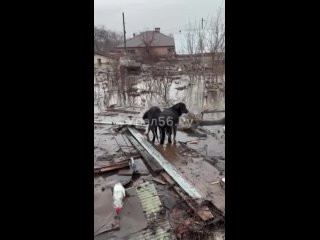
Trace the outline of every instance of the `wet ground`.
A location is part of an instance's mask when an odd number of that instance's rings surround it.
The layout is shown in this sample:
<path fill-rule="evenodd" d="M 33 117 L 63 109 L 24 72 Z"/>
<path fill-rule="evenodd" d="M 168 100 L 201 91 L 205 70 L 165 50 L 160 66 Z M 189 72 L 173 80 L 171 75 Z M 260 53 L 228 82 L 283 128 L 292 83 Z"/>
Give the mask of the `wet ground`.
<path fill-rule="evenodd" d="M 142 116 L 149 107 L 156 105 L 162 107 L 167 107 L 173 104 L 181 101 L 185 103 L 190 112 L 204 120 L 218 120 L 225 117 L 224 112 L 205 113 L 201 116 L 201 111 L 206 110 L 224 110 L 224 91 L 208 91 L 208 77 L 202 76 L 192 78 L 186 74 L 178 74 L 172 82 L 167 84 L 159 84 L 149 73 L 143 72 L 138 76 L 131 76 L 129 86 L 121 87 L 127 91 L 125 93 L 119 91 L 119 83 L 112 82 L 112 77 L 106 80 L 105 76 L 100 77 L 99 81 L 95 81 L 95 121 L 115 122 L 132 121 L 142 124 Z M 197 131 L 205 135 L 200 137 L 189 132 L 182 131 L 178 131 L 176 141 L 172 144 L 165 143 L 162 147 L 156 139 L 155 145 L 156 149 L 181 172 L 181 174 L 195 186 L 205 198 L 217 206 L 220 210 L 224 212 L 225 196 L 223 190 L 218 182 L 221 178 L 225 177 L 225 136 L 222 124 L 209 126 L 196 127 Z M 112 130 L 118 126 L 106 125 L 95 125 L 94 141 L 95 163 L 116 158 L 123 158 L 136 153 L 136 151 L 122 134 L 117 134 Z M 95 188 L 112 186 L 114 179 L 107 175 L 94 178 Z M 126 113 L 108 111 L 104 110 L 108 107 L 119 108 L 132 111 L 137 113 Z M 190 126 L 190 115 L 183 115 L 180 121 L 183 127 Z M 224 87 L 224 76 L 217 80 Z M 123 175 L 121 181 L 126 182 L 129 178 Z"/>

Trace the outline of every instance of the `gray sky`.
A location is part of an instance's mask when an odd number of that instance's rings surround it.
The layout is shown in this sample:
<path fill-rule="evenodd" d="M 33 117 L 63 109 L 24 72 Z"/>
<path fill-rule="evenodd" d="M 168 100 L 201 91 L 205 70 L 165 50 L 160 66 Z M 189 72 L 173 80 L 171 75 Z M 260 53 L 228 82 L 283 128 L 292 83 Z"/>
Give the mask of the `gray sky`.
<path fill-rule="evenodd" d="M 202 17 L 205 19 L 209 16 L 215 16 L 219 7 L 224 7 L 224 0 L 94 0 L 94 24 L 99 26 L 102 25 L 111 30 L 121 32 L 123 31 L 122 20 L 122 12 L 125 12 L 126 31 L 127 33 L 126 38 L 132 37 L 133 33 L 138 33 L 142 31 L 154 29 L 156 27 L 160 27 L 162 32 L 167 34 L 172 33 L 178 33 L 180 29 L 184 29 L 189 20 L 196 20 L 200 21 Z"/>

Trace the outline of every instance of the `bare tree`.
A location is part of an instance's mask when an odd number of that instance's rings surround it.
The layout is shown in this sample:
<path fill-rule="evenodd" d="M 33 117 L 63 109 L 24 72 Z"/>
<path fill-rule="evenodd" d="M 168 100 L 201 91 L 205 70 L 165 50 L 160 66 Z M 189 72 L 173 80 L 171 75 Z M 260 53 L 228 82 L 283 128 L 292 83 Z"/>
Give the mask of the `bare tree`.
<path fill-rule="evenodd" d="M 108 30 L 103 26 L 102 27 L 98 27 L 94 26 L 94 48 L 95 52 L 97 52 L 101 54 L 105 54 L 121 43 L 123 38 L 121 34 Z"/>
<path fill-rule="evenodd" d="M 158 92 L 159 96 L 161 96 L 163 102 L 167 105 L 171 104 L 170 103 L 170 101 L 169 94 L 173 79 L 172 80 L 172 76 L 169 70 L 169 66 L 165 65 L 163 65 L 156 69 L 154 68 L 152 71 L 152 78 L 154 79 L 154 83 Z"/>
<path fill-rule="evenodd" d="M 191 68 L 192 74 L 201 70 L 202 55 L 206 50 L 206 36 L 205 31 L 201 25 L 195 20 L 195 23 L 189 22 L 187 25 L 184 36 L 185 38 L 186 47 L 186 51 L 189 57 L 189 61 L 191 62 Z"/>
<path fill-rule="evenodd" d="M 140 34 L 140 38 L 144 45 L 147 56 L 147 57 L 151 57 L 151 51 L 152 45 L 155 39 L 155 32 L 153 31 L 145 31 L 147 32 L 143 32 Z"/>
<path fill-rule="evenodd" d="M 216 18 L 211 18 L 211 19 L 209 27 L 209 32 L 208 47 L 210 51 L 212 64 L 212 68 L 214 75 L 214 82 L 217 82 L 219 76 L 221 72 L 218 68 L 224 65 L 225 50 L 225 25 L 223 20 L 222 9 L 221 7 L 218 11 Z"/>
<path fill-rule="evenodd" d="M 172 83 L 172 78 L 166 74 L 166 75 L 163 76 L 158 83 L 159 88 L 160 90 L 160 94 L 162 97 L 164 102 L 168 105 L 170 104 L 169 93 Z"/>

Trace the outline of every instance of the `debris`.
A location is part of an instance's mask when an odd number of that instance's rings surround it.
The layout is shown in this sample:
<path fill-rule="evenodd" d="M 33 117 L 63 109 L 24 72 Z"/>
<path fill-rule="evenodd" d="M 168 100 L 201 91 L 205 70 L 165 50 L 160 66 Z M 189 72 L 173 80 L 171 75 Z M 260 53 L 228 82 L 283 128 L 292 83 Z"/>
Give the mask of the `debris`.
<path fill-rule="evenodd" d="M 98 156 L 96 157 L 96 161 L 100 161 L 98 162 L 103 161 L 109 162 L 107 161 L 112 161 L 113 157 L 114 159 L 114 153 L 113 155 L 109 155 L 105 154 L 106 155 Z"/>
<path fill-rule="evenodd" d="M 106 108 L 106 111 L 115 112 L 122 113 L 135 114 L 139 114 L 140 112 L 128 110 L 122 109 L 108 108 Z"/>
<path fill-rule="evenodd" d="M 136 97 L 142 95 L 140 93 L 134 92 L 130 92 L 129 91 L 128 96 L 131 96 Z M 127 111 L 126 113 L 128 113 Z M 136 114 L 138 114 L 137 112 Z M 131 111 L 131 113 L 132 113 L 132 112 Z"/>
<path fill-rule="evenodd" d="M 211 210 L 206 206 L 203 207 L 197 210 L 197 212 L 200 217 L 203 221 L 206 221 L 214 218 L 214 217 Z"/>
<path fill-rule="evenodd" d="M 221 112 L 225 112 L 225 110 L 221 110 L 215 109 L 213 110 L 205 110 L 201 112 L 204 113 L 212 113 Z"/>
<path fill-rule="evenodd" d="M 142 127 L 144 130 L 147 125 L 137 124 L 136 124 L 131 121 L 132 122 L 125 122 L 127 121 L 121 122 L 111 122 L 95 121 L 94 124 L 98 124 L 113 125 L 125 126 L 129 126 Z"/>
<path fill-rule="evenodd" d="M 123 160 L 125 161 L 115 163 L 111 163 L 101 166 L 97 166 L 99 167 L 95 166 L 94 168 L 94 172 L 95 174 L 107 172 L 118 169 L 124 168 L 129 166 L 129 162 L 127 160 Z"/>
<path fill-rule="evenodd" d="M 214 215 L 209 213 L 208 211 L 209 210 L 202 207 L 200 209 L 199 207 L 202 203 L 202 202 L 199 198 L 198 201 L 194 201 L 191 199 L 177 186 L 176 185 L 174 181 L 167 173 L 163 172 L 160 172 L 161 176 L 172 186 L 175 191 L 187 204 L 203 221 L 206 221 L 214 218 Z M 204 211 L 204 210 L 206 210 L 205 214 Z"/>
<path fill-rule="evenodd" d="M 191 140 L 189 141 L 183 141 L 185 142 L 181 141 L 179 141 L 177 142 L 184 145 L 189 144 L 196 144 L 199 142 L 196 140 Z"/>
<path fill-rule="evenodd" d="M 183 90 L 187 88 L 187 86 L 183 86 L 181 87 L 176 87 L 175 89 L 179 90 Z"/>
<path fill-rule="evenodd" d="M 214 232 L 213 235 L 213 240 L 225 240 L 225 233 L 221 232 Z"/>
<path fill-rule="evenodd" d="M 98 177 L 95 177 L 94 182 L 95 186 L 94 189 L 103 189 L 101 188 L 108 189 L 112 189 L 112 188 L 116 183 L 120 182 L 123 186 L 127 186 L 132 180 L 132 176 L 128 176 L 118 175 L 117 172 L 113 172 L 115 173 L 107 173 Z"/>
<path fill-rule="evenodd" d="M 214 182 L 209 183 L 212 185 L 220 183 L 220 181 L 216 181 Z"/>
<path fill-rule="evenodd" d="M 189 231 L 189 227 L 186 225 L 181 223 L 181 225 L 180 223 L 176 229 L 175 228 L 175 233 L 177 237 L 177 239 L 188 239 L 189 235 L 188 237 Z"/>
<path fill-rule="evenodd" d="M 131 176 L 133 173 L 134 172 L 133 169 L 122 169 L 118 171 L 118 175 L 127 176 Z"/>
<path fill-rule="evenodd" d="M 191 126 L 183 126 L 179 125 L 178 128 L 178 130 L 183 131 L 184 131 L 191 128 L 193 126 L 189 125 Z"/>
<path fill-rule="evenodd" d="M 194 122 L 196 123 L 200 126 L 205 126 L 216 125 L 225 124 L 225 118 L 223 118 L 219 120 L 195 120 Z"/>
<path fill-rule="evenodd" d="M 112 104 L 107 108 L 112 109 L 116 106 L 116 104 Z"/>
<path fill-rule="evenodd" d="M 165 159 L 163 157 L 146 139 L 144 139 L 142 135 L 135 129 L 131 127 L 128 127 L 128 129 L 135 138 L 149 153 L 158 163 L 177 183 L 190 197 L 194 199 L 198 199 L 202 198 L 201 194 L 184 178 L 183 178 L 174 166 L 169 162 Z"/>
<path fill-rule="evenodd" d="M 130 240 L 151 239 L 176 239 L 171 230 L 171 226 L 167 218 L 163 217 L 160 213 L 163 211 L 163 207 L 154 184 L 149 182 L 145 182 L 136 187 L 136 191 L 142 207 L 145 213 L 146 218 L 148 223 L 148 228 L 138 233 L 133 234 L 130 236 Z"/>
<path fill-rule="evenodd" d="M 188 136 L 193 137 L 203 138 L 207 138 L 207 134 L 202 132 L 197 129 L 193 128 L 191 126 L 188 128 L 183 129 L 184 132 L 187 133 Z"/>
<path fill-rule="evenodd" d="M 127 137 L 131 144 L 136 148 L 139 153 L 150 167 L 151 168 L 153 172 L 157 173 L 163 170 L 163 169 L 160 165 L 152 156 L 152 155 L 147 152 L 139 143 L 134 137 L 129 134 L 126 134 Z"/>
<path fill-rule="evenodd" d="M 132 157 L 134 159 L 140 157 L 139 153 L 134 155 L 132 155 L 129 159 L 127 158 L 120 157 L 116 159 L 115 158 L 114 156 L 108 157 L 101 156 L 97 157 L 97 161 L 94 167 L 94 173 L 98 173 L 111 171 L 112 170 L 124 168 L 129 166 L 129 162 Z"/>
<path fill-rule="evenodd" d="M 221 90 L 221 88 L 219 86 L 215 85 L 213 85 L 209 86 L 211 85 L 207 86 L 209 85 L 206 86 L 207 92 L 212 92 Z"/>
<path fill-rule="evenodd" d="M 99 112 L 101 113 L 97 113 L 96 115 L 101 116 L 115 116 L 119 114 L 119 113 L 105 112 Z"/>
<path fill-rule="evenodd" d="M 167 184 L 165 182 L 161 180 L 156 178 L 152 178 L 152 182 L 153 181 L 160 184 L 165 185 Z"/>

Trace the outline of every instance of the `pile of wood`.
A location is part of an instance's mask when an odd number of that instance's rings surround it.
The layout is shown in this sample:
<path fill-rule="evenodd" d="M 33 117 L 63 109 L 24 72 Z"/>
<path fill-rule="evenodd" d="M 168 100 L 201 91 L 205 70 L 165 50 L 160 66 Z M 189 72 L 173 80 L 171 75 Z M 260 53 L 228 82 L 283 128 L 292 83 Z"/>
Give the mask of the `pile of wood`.
<path fill-rule="evenodd" d="M 129 160 L 121 160 L 123 161 L 113 162 L 107 162 L 103 164 L 94 166 L 94 174 L 102 173 L 107 172 L 118 169 L 121 169 L 129 166 Z"/>

